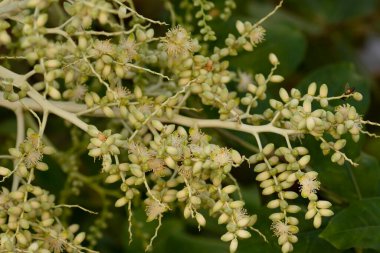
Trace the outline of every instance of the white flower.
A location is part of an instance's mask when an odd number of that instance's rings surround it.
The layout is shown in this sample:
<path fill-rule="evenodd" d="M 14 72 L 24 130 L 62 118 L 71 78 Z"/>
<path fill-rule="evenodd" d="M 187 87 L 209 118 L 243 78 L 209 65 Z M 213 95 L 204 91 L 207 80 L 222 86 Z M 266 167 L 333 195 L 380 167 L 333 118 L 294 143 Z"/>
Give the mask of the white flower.
<path fill-rule="evenodd" d="M 304 197 L 308 197 L 310 194 L 315 193 L 319 190 L 320 186 L 320 182 L 317 179 L 317 175 L 319 175 L 315 172 L 308 172 L 302 176 L 299 180 L 301 195 Z"/>
<path fill-rule="evenodd" d="M 178 26 L 169 30 L 166 34 L 165 38 L 162 39 L 163 43 L 164 41 L 164 46 L 169 56 L 175 56 L 173 57 L 183 54 L 187 54 L 194 51 L 196 46 L 196 43 L 191 39 L 189 34 L 187 32 L 183 27 Z"/>

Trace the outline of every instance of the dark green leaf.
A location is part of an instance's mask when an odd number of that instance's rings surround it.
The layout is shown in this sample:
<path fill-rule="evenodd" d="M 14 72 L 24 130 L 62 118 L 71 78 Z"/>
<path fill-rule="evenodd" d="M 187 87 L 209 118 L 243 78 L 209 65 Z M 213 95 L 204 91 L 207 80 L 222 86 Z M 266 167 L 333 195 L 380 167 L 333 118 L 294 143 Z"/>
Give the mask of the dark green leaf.
<path fill-rule="evenodd" d="M 363 95 L 363 100 L 359 102 L 355 101 L 351 98 L 347 100 L 338 100 L 330 104 L 335 106 L 343 104 L 348 103 L 356 107 L 357 111 L 362 114 L 368 109 L 369 103 L 369 84 L 367 80 L 363 77 L 358 74 L 353 64 L 347 63 L 341 63 L 325 66 L 320 68 L 306 76 L 297 86 L 300 90 L 306 92 L 308 85 L 312 82 L 317 82 L 318 86 L 324 83 L 328 84 L 329 90 L 328 96 L 338 96 L 343 94 L 346 89 L 346 85 L 354 88 Z"/>
<path fill-rule="evenodd" d="M 318 253 L 322 252 L 335 253 L 343 252 L 342 251 L 335 248 L 330 244 L 324 240 L 319 237 L 319 235 L 320 231 L 317 231 L 313 230 L 313 231 L 302 233 L 299 234 L 299 240 L 297 244 L 296 244 L 293 252 L 296 253 L 305 253 L 303 252 L 312 253 Z"/>
<path fill-rule="evenodd" d="M 380 249 L 380 198 L 371 198 L 369 199 L 364 199 L 354 203 L 349 207 L 337 214 L 331 220 L 325 230 L 321 233 L 321 237 L 332 243 L 336 247 L 340 249 L 345 249 L 353 247 L 367 248 Z"/>
<path fill-rule="evenodd" d="M 371 197 L 380 196 L 380 187 L 379 183 L 380 179 L 380 168 L 377 160 L 368 154 L 362 153 L 357 159 L 353 159 L 360 165 L 358 167 L 354 167 L 346 162 L 345 166 L 341 166 L 331 163 L 329 159 L 322 159 L 313 163 L 313 167 L 319 172 L 319 176 L 323 189 L 329 193 L 332 193 L 350 202 L 361 197 Z"/>
<path fill-rule="evenodd" d="M 333 1 L 329 0 L 306 0 L 299 4 L 299 1 L 289 0 L 287 3 L 293 6 L 305 15 L 306 14 L 321 22 L 322 20 L 326 23 L 335 23 L 345 21 L 350 19 L 357 18 L 367 15 L 371 13 L 375 10 L 376 2 L 375 0 L 366 0 L 362 1 L 352 0 L 337 0 Z"/>
<path fill-rule="evenodd" d="M 232 65 L 236 66 L 246 71 L 252 69 L 257 73 L 268 73 L 271 67 L 267 57 L 271 53 L 275 53 L 281 62 L 276 73 L 286 76 L 294 72 L 294 71 L 303 59 L 306 47 L 306 41 L 302 33 L 298 30 L 289 26 L 276 24 L 276 26 L 265 27 L 269 29 L 264 42 L 256 47 L 252 53 L 244 53 L 235 58 L 231 59 Z"/>

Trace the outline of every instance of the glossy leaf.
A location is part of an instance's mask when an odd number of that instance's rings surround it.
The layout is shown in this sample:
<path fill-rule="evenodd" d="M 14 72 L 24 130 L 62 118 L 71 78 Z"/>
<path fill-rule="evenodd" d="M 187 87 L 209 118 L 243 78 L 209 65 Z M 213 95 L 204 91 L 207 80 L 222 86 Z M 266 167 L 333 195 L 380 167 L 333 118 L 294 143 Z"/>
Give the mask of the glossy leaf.
<path fill-rule="evenodd" d="M 337 64 L 334 64 L 322 67 L 312 72 L 308 75 L 298 84 L 297 88 L 305 92 L 308 86 L 311 82 L 315 82 L 319 85 L 326 83 L 329 88 L 328 96 L 337 96 L 341 95 L 346 91 L 346 87 L 352 87 L 363 95 L 363 100 L 359 102 L 356 101 L 352 98 L 345 100 L 336 100 L 329 104 L 336 106 L 348 103 L 356 107 L 357 111 L 360 113 L 364 113 L 368 109 L 369 105 L 369 99 L 370 95 L 369 90 L 369 84 L 367 80 L 358 73 L 353 65 L 349 63 L 341 63 Z"/>
<path fill-rule="evenodd" d="M 321 237 L 332 243 L 336 247 L 340 249 L 347 249 L 352 247 L 367 248 L 380 249 L 380 198 L 368 198 L 354 203 L 349 207 L 337 214 L 331 220 L 325 230 L 321 233 Z"/>

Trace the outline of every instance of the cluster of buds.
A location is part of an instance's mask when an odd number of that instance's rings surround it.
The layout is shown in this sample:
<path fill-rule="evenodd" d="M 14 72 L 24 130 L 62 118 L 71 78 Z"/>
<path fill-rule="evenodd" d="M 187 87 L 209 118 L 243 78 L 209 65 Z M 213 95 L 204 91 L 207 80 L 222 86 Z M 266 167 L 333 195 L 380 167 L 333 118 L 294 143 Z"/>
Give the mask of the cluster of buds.
<path fill-rule="evenodd" d="M 242 48 L 247 51 L 252 51 L 254 47 L 263 42 L 265 35 L 265 29 L 261 26 L 252 25 L 251 23 L 247 21 L 243 23 L 242 21 L 238 20 L 235 25 L 238 31 L 241 36 L 236 40 L 233 42 L 237 44 L 235 45 Z M 235 37 L 230 37 L 231 40 Z"/>
<path fill-rule="evenodd" d="M 300 186 L 300 190 L 302 198 L 308 198 L 310 202 L 309 207 L 310 212 L 306 214 L 305 218 L 310 219 L 314 217 L 314 225 L 317 229 L 321 224 L 321 216 L 330 216 L 333 214 L 328 208 L 327 201 L 319 201 L 316 193 L 319 188 L 320 183 L 317 179 L 317 172 L 303 172 L 310 161 L 310 156 L 307 149 L 303 147 L 288 148 L 282 147 L 275 149 L 274 144 L 267 144 L 259 153 L 252 155 L 249 159 L 250 164 L 255 164 L 254 171 L 258 174 L 255 179 L 260 182 L 260 187 L 263 188 L 262 195 L 268 195 L 277 194 L 276 198 L 270 201 L 267 205 L 269 209 L 280 209 L 280 211 L 274 213 L 269 216 L 273 223 L 272 227 L 275 234 L 279 237 L 278 242 L 282 247 L 282 252 L 289 252 L 293 250 L 293 244 L 298 240 L 296 235 L 298 231 L 297 223 L 300 221 L 295 217 L 287 215 L 297 213 L 302 209 L 298 206 L 288 202 L 297 198 L 300 194 L 289 189 L 298 181 Z M 321 212 L 316 206 L 321 206 Z"/>
<path fill-rule="evenodd" d="M 112 156 L 116 156 L 120 154 L 120 148 L 125 148 L 126 144 L 126 141 L 122 139 L 124 137 L 120 134 L 111 134 L 111 130 L 106 130 L 101 132 L 94 126 L 90 125 L 88 128 L 88 133 L 92 138 L 90 139 L 90 143 L 87 148 L 89 149 L 88 155 L 94 158 L 101 158 L 103 163 L 102 164 L 102 171 L 108 172 L 112 167 Z"/>
<path fill-rule="evenodd" d="M 29 87 L 27 83 L 23 83 L 19 85 L 19 88 L 15 88 L 15 87 L 13 84 L 13 80 L 5 79 L 0 79 L 0 86 L 3 91 L 4 91 L 3 95 L 4 99 L 6 99 L 12 102 L 17 101 L 20 99 L 24 98 L 26 96 L 29 89 Z"/>
<path fill-rule="evenodd" d="M 235 252 L 237 248 L 237 239 L 248 238 L 252 235 L 248 231 L 256 221 L 256 216 L 249 216 L 244 209 L 244 201 L 234 199 L 233 194 L 238 190 L 238 186 L 229 183 L 231 169 L 241 164 L 244 160 L 237 151 L 224 148 L 209 143 L 211 138 L 196 128 L 191 128 L 188 133 L 183 127 L 175 127 L 175 125 L 163 125 L 160 121 L 154 120 L 150 123 L 158 133 L 146 145 L 141 142 L 130 142 L 127 148 L 129 153 L 128 158 L 130 162 L 111 165 L 105 183 L 114 183 L 121 181 L 121 189 L 125 195 L 116 201 L 115 206 L 120 207 L 127 204 L 131 205 L 133 199 L 141 196 L 140 185 L 144 185 L 147 192 L 147 197 L 144 201 L 146 208 L 147 222 L 162 218 L 164 213 L 178 206 L 182 206 L 185 219 L 194 218 L 200 227 L 206 226 L 206 219 L 200 210 L 208 210 L 210 215 L 218 218 L 218 224 L 225 224 L 228 232 L 222 236 L 222 240 L 230 243 L 231 252 Z"/>
<path fill-rule="evenodd" d="M 9 151 L 10 154 L 17 162 L 14 170 L 5 177 L 7 177 L 14 173 L 18 176 L 22 178 L 28 179 L 30 177 L 34 178 L 34 174 L 30 173 L 32 169 L 36 169 L 42 171 L 48 170 L 48 165 L 42 161 L 43 155 L 50 155 L 54 153 L 54 148 L 49 146 L 45 146 L 42 142 L 41 138 L 38 133 L 35 132 L 31 129 L 27 129 L 27 138 L 20 144 L 18 148 L 10 148 Z"/>
<path fill-rule="evenodd" d="M 3 187 L 0 194 L 0 228 L 1 232 L 0 239 L 0 251 L 13 252 L 39 252 L 43 253 L 52 252 L 61 252 L 64 250 L 67 252 L 75 252 L 83 248 L 81 244 L 85 238 L 85 232 L 77 233 L 79 226 L 74 224 L 66 228 L 62 226 L 58 219 L 62 212 L 61 208 L 57 207 L 54 202 L 54 195 L 51 195 L 46 191 L 37 186 L 28 185 L 24 185 L 11 192 L 7 189 Z"/>

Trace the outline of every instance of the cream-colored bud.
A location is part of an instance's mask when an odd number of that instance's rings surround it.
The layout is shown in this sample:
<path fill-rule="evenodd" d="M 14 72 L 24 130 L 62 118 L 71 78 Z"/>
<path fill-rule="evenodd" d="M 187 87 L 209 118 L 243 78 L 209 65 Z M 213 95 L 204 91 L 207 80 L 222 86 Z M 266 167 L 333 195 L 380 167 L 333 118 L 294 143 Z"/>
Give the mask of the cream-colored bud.
<path fill-rule="evenodd" d="M 329 217 L 330 216 L 334 215 L 333 211 L 332 211 L 329 209 L 320 209 L 319 212 L 321 216 Z"/>
<path fill-rule="evenodd" d="M 240 227 L 247 227 L 250 222 L 251 218 L 249 217 L 245 217 L 243 218 L 242 218 L 237 221 L 237 225 Z"/>
<path fill-rule="evenodd" d="M 245 204 L 244 201 L 238 200 L 231 202 L 230 205 L 231 208 L 236 209 L 242 208 Z"/>
<path fill-rule="evenodd" d="M 229 251 L 230 249 L 230 253 L 235 253 L 237 249 L 238 245 L 238 241 L 237 239 L 233 239 L 230 244 Z"/>
<path fill-rule="evenodd" d="M 197 223 L 201 226 L 205 226 L 206 224 L 206 220 L 202 214 L 198 213 L 196 213 L 195 217 L 197 221 Z"/>
<path fill-rule="evenodd" d="M 178 154 L 178 149 L 172 146 L 167 146 L 166 149 L 165 149 L 168 154 L 174 156 Z"/>
<path fill-rule="evenodd" d="M 284 81 L 284 77 L 280 75 L 272 75 L 269 80 L 274 83 L 279 83 L 283 81 Z"/>
<path fill-rule="evenodd" d="M 283 193 L 284 197 L 284 198 L 289 199 L 296 199 L 298 196 L 299 195 L 295 192 L 291 191 L 287 191 Z"/>
<path fill-rule="evenodd" d="M 280 199 L 274 199 L 276 200 L 272 200 L 267 203 L 267 207 L 271 209 L 274 209 L 279 207 L 280 205 Z"/>
<path fill-rule="evenodd" d="M 24 234 L 25 233 L 20 232 L 19 231 L 16 235 L 17 242 L 22 245 L 26 245 L 28 244 L 28 240 Z"/>
<path fill-rule="evenodd" d="M 278 58 L 277 57 L 274 53 L 270 53 L 269 56 L 269 60 L 272 65 L 274 65 L 274 66 L 279 64 Z"/>
<path fill-rule="evenodd" d="M 321 200 L 316 203 L 318 208 L 325 209 L 327 209 L 333 205 L 328 201 L 322 200 Z"/>
<path fill-rule="evenodd" d="M 292 245 L 290 242 L 286 242 L 282 245 L 281 249 L 282 253 L 287 253 L 292 251 L 293 250 L 293 246 Z"/>
<path fill-rule="evenodd" d="M 186 206 L 184 209 L 184 218 L 187 219 L 192 215 L 192 211 L 190 207 L 187 205 Z"/>
<path fill-rule="evenodd" d="M 188 191 L 186 187 L 185 189 L 183 189 L 179 191 L 178 191 L 176 195 L 179 200 L 182 199 L 187 199 L 188 195 Z"/>
<path fill-rule="evenodd" d="M 312 109 L 311 102 L 311 100 L 307 99 L 303 102 L 303 109 L 305 113 L 311 113 Z"/>
<path fill-rule="evenodd" d="M 269 195 L 274 193 L 275 191 L 275 187 L 273 186 L 269 186 L 271 187 L 268 187 L 264 189 L 263 188 L 262 194 L 265 195 Z"/>
<path fill-rule="evenodd" d="M 243 47 L 243 49 L 249 52 L 253 51 L 253 46 L 250 42 L 246 42 L 242 47 Z"/>
<path fill-rule="evenodd" d="M 109 176 L 105 179 L 105 183 L 108 183 L 109 184 L 117 182 L 120 178 L 121 177 L 117 174 L 114 174 Z"/>
<path fill-rule="evenodd" d="M 223 224 L 228 222 L 230 218 L 226 213 L 222 213 L 219 217 L 218 220 L 218 224 Z"/>
<path fill-rule="evenodd" d="M 312 83 L 308 86 L 308 89 L 307 94 L 311 96 L 314 96 L 316 92 L 317 88 L 317 84 L 314 82 Z"/>
<path fill-rule="evenodd" d="M 243 22 L 239 20 L 238 20 L 235 25 L 237 30 L 239 33 L 239 34 L 243 34 L 245 31 L 245 26 Z"/>
<path fill-rule="evenodd" d="M 258 85 L 261 86 L 262 86 L 266 85 L 266 80 L 263 74 L 256 74 L 255 77 L 255 79 Z"/>
<path fill-rule="evenodd" d="M 306 155 L 302 157 L 298 162 L 302 169 L 303 168 L 310 162 L 310 157 L 311 159 L 310 155 Z"/>
<path fill-rule="evenodd" d="M 213 213 L 219 211 L 224 205 L 224 203 L 220 200 L 218 200 L 213 207 L 212 210 Z"/>
<path fill-rule="evenodd" d="M 290 213 L 298 213 L 301 209 L 299 206 L 295 205 L 290 205 L 285 209 Z"/>
<path fill-rule="evenodd" d="M 127 204 L 129 200 L 127 198 L 123 197 L 121 198 L 119 198 L 115 203 L 115 207 L 121 207 Z"/>
<path fill-rule="evenodd" d="M 52 218 L 48 218 L 43 220 L 42 219 L 41 224 L 42 226 L 47 227 L 51 226 L 54 222 L 55 220 Z"/>
<path fill-rule="evenodd" d="M 134 94 L 137 99 L 141 98 L 143 94 L 141 88 L 140 87 L 136 85 L 134 89 Z"/>
<path fill-rule="evenodd" d="M 257 86 L 253 84 L 248 84 L 247 89 L 247 91 L 253 94 L 255 94 L 257 90 Z"/>
<path fill-rule="evenodd" d="M 48 19 L 48 14 L 44 13 L 40 14 L 37 18 L 36 23 L 37 27 L 41 27 L 45 25 Z"/>
<path fill-rule="evenodd" d="M 363 97 L 363 95 L 361 93 L 357 92 L 356 91 L 353 95 L 353 98 L 357 101 L 362 101 Z"/>
<path fill-rule="evenodd" d="M 227 193 L 225 194 L 230 194 L 236 191 L 237 190 L 237 186 L 233 185 L 227 185 L 229 186 L 225 186 L 222 190 L 222 192 Z"/>
<path fill-rule="evenodd" d="M 306 120 L 306 126 L 309 131 L 312 131 L 314 128 L 316 124 L 314 118 L 315 117 L 308 117 Z"/>
<path fill-rule="evenodd" d="M 130 170 L 132 174 L 138 178 L 143 177 L 144 175 L 144 174 L 141 169 L 140 166 L 131 166 L 131 170 Z"/>
<path fill-rule="evenodd" d="M 239 238 L 246 239 L 251 237 L 250 231 L 249 233 L 247 230 L 239 229 L 241 230 L 236 231 L 236 234 Z"/>
<path fill-rule="evenodd" d="M 326 84 L 322 84 L 320 87 L 319 92 L 319 96 L 322 98 L 326 98 L 328 94 L 328 86 Z"/>
<path fill-rule="evenodd" d="M 266 180 L 271 177 L 270 173 L 268 171 L 264 171 L 260 173 L 256 176 L 256 180 L 258 181 L 262 181 Z"/>
<path fill-rule="evenodd" d="M 0 166 L 0 176 L 6 176 L 10 175 L 11 172 L 8 168 Z"/>
<path fill-rule="evenodd" d="M 226 233 L 221 236 L 221 240 L 225 242 L 227 242 L 232 240 L 236 237 L 235 236 L 233 233 L 229 232 Z"/>
<path fill-rule="evenodd" d="M 48 93 L 51 98 L 57 100 L 61 99 L 61 94 L 55 87 L 51 86 L 49 86 L 48 89 Z"/>
<path fill-rule="evenodd" d="M 335 152 L 331 157 L 331 161 L 335 163 L 336 161 L 337 163 L 339 159 L 340 160 L 342 156 L 342 154 L 338 152 Z"/>
<path fill-rule="evenodd" d="M 242 158 L 238 151 L 234 150 L 232 150 L 231 153 L 231 157 L 234 163 L 237 164 L 241 164 L 242 162 Z"/>
<path fill-rule="evenodd" d="M 45 61 L 45 66 L 48 68 L 58 68 L 61 64 L 61 62 L 57 60 L 49 60 Z"/>
<path fill-rule="evenodd" d="M 169 157 L 166 157 L 164 161 L 165 161 L 165 163 L 169 168 L 174 169 L 177 167 L 177 163 L 174 161 L 172 157 L 168 156 Z"/>
<path fill-rule="evenodd" d="M 156 120 L 153 120 L 152 123 L 153 127 L 159 131 L 163 131 L 161 130 L 165 127 L 163 125 L 160 121 Z"/>
<path fill-rule="evenodd" d="M 310 209 L 306 212 L 305 217 L 306 221 L 307 220 L 312 218 L 316 215 L 317 211 L 315 208 L 311 208 L 313 209 Z"/>
<path fill-rule="evenodd" d="M 266 156 L 270 155 L 274 150 L 274 144 L 272 143 L 267 144 L 264 148 L 263 147 L 262 153 Z"/>
<path fill-rule="evenodd" d="M 115 117 L 115 114 L 113 110 L 108 106 L 104 106 L 102 109 L 102 110 L 106 117 L 112 118 Z"/>
<path fill-rule="evenodd" d="M 48 165 L 46 163 L 42 162 L 38 162 L 36 165 L 36 169 L 37 169 L 41 171 L 47 171 L 48 169 Z"/>
<path fill-rule="evenodd" d="M 322 218 L 320 214 L 318 213 L 314 216 L 313 225 L 317 230 L 321 225 L 322 221 Z"/>
<path fill-rule="evenodd" d="M 265 180 L 260 183 L 260 187 L 262 188 L 266 188 L 270 186 L 274 185 L 274 180 L 272 179 L 269 179 Z"/>
<path fill-rule="evenodd" d="M 281 213 L 274 213 L 269 216 L 269 219 L 273 221 L 274 222 L 279 221 L 283 219 L 284 219 L 285 215 L 282 211 Z"/>
<path fill-rule="evenodd" d="M 81 244 L 84 240 L 85 238 L 85 234 L 86 236 L 85 232 L 80 232 L 80 233 L 76 235 L 73 241 L 73 243 L 77 245 Z"/>
<path fill-rule="evenodd" d="M 345 139 L 341 139 L 339 140 L 335 143 L 334 144 L 334 149 L 336 150 L 340 150 L 345 147 L 346 143 L 346 140 Z"/>
<path fill-rule="evenodd" d="M 280 97 L 284 102 L 288 102 L 290 99 L 288 92 L 287 93 L 286 89 L 282 88 L 280 88 L 279 93 Z"/>

